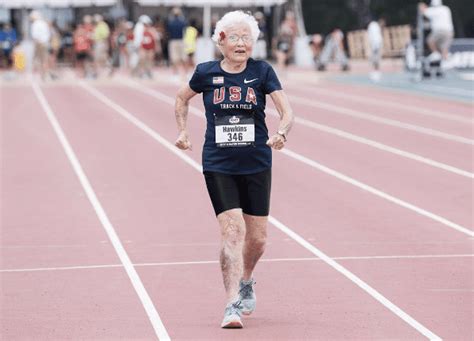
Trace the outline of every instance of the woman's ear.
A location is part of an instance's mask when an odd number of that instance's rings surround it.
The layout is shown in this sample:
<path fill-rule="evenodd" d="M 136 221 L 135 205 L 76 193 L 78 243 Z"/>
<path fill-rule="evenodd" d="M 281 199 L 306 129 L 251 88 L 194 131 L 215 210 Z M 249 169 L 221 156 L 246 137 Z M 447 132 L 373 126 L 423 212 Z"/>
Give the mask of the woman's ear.
<path fill-rule="evenodd" d="M 221 31 L 219 34 L 219 38 L 218 43 L 220 45 L 222 45 L 222 42 L 225 38 L 226 37 L 225 32 Z"/>

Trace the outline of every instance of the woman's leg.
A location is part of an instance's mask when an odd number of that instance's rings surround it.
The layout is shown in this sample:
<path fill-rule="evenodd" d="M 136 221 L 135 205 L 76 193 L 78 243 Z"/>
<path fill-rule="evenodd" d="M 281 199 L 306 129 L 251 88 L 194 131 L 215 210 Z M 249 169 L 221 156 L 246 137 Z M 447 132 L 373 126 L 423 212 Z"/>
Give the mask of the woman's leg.
<path fill-rule="evenodd" d="M 230 209 L 219 214 L 217 218 L 221 228 L 221 239 L 222 241 L 220 255 L 220 262 L 228 303 L 236 301 L 238 299 L 239 283 L 243 273 L 243 249 L 246 233 L 245 223 L 241 209 Z"/>
<path fill-rule="evenodd" d="M 243 273 L 243 280 L 248 281 L 252 278 L 252 273 L 258 261 L 263 254 L 265 250 L 267 235 L 267 228 L 268 216 L 256 216 L 245 214 L 243 216 L 246 226 L 245 240 L 243 250 L 243 260 L 244 264 Z"/>

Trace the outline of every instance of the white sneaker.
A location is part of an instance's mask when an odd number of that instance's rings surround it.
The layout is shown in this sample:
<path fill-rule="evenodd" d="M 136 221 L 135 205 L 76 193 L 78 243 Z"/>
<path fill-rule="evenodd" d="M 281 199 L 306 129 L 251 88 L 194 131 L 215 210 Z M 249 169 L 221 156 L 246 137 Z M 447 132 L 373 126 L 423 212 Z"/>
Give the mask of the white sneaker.
<path fill-rule="evenodd" d="M 440 53 L 436 51 L 434 52 L 433 52 L 429 55 L 428 55 L 427 59 L 431 62 L 436 62 L 441 61 L 442 57 Z"/>
<path fill-rule="evenodd" d="M 243 324 L 241 320 L 242 308 L 240 300 L 235 302 L 231 303 L 226 306 L 224 314 L 224 318 L 221 324 L 222 329 L 223 328 L 243 328 Z"/>
<path fill-rule="evenodd" d="M 256 295 L 252 285 L 256 284 L 257 283 L 252 279 L 248 281 L 241 280 L 240 282 L 240 286 L 239 295 L 242 305 L 242 313 L 245 315 L 249 315 L 255 310 L 256 306 Z"/>

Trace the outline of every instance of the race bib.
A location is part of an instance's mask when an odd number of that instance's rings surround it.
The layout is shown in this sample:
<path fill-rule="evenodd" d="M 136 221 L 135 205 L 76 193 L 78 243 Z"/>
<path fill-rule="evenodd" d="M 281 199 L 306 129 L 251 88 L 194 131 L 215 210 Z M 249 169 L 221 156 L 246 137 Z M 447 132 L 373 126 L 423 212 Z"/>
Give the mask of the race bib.
<path fill-rule="evenodd" d="M 215 135 L 217 147 L 242 147 L 252 145 L 255 143 L 255 125 L 253 117 L 248 115 L 228 115 L 224 116 L 215 116 Z"/>

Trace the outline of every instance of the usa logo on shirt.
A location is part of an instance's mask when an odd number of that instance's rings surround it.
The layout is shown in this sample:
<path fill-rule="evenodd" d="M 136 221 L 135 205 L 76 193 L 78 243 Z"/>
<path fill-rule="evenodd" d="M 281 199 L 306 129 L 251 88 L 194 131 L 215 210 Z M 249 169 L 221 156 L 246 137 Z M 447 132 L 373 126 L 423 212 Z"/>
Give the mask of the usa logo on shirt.
<path fill-rule="evenodd" d="M 224 82 L 224 78 L 223 76 L 219 76 L 217 77 L 213 77 L 213 84 L 223 84 Z"/>

